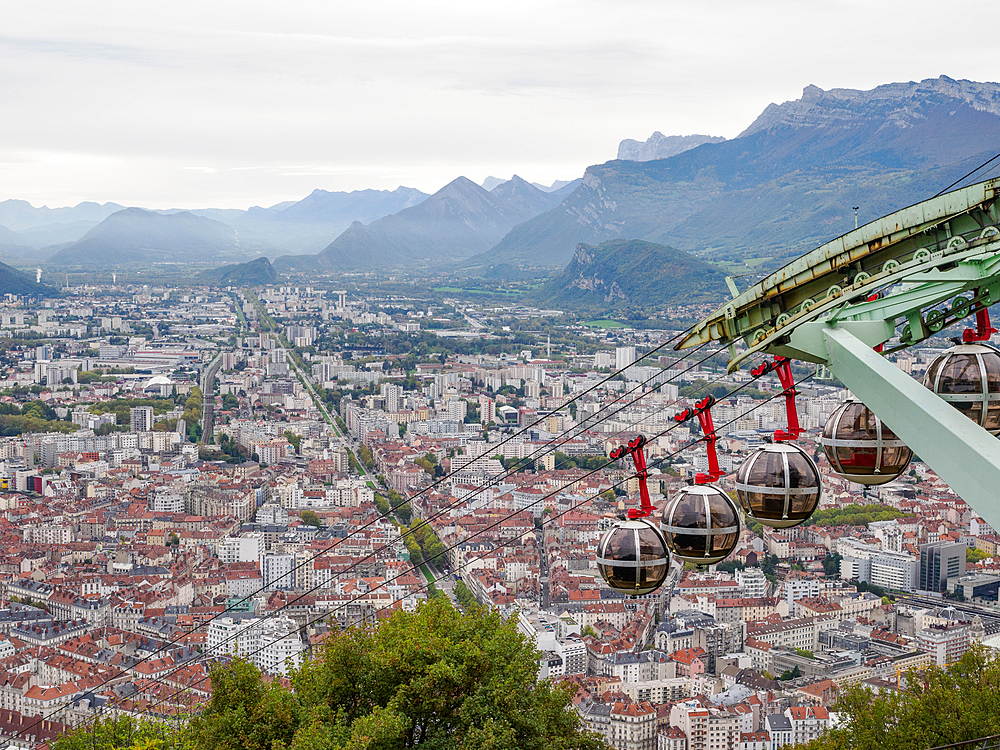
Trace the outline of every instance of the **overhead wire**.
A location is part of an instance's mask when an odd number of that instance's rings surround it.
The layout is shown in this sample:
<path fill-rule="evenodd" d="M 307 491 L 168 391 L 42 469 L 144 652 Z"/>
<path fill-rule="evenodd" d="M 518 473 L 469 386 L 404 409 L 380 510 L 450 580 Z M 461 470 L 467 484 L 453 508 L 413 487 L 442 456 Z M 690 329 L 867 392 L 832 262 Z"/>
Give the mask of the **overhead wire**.
<path fill-rule="evenodd" d="M 602 466 L 589 471 L 581 477 L 574 480 L 570 483 L 554 490 L 529 504 L 497 520 L 469 537 L 456 543 L 436 554 L 435 558 L 442 556 L 455 547 L 498 526 L 524 510 L 546 500 L 555 495 L 564 491 L 569 487 L 617 462 L 610 460 Z M 763 406 L 781 395 L 783 391 L 779 391 L 718 427 L 725 427 L 741 419 L 747 414 Z M 691 441 L 675 451 L 652 462 L 649 467 L 654 468 L 692 446 L 702 441 L 702 437 Z M 300 629 L 309 627 L 325 619 L 357 599 L 344 603 L 333 609 L 325 612 L 304 625 Z M 384 587 L 402 576 L 411 574 L 417 569 L 415 565 L 407 571 L 383 582 L 369 590 L 366 594 Z M 756 381 L 751 379 L 719 398 L 723 399 L 730 398 Z M 142 713 L 146 713 L 192 686 L 188 685 L 149 707 Z M 592 501 L 589 497 L 567 510 L 552 517 L 547 521 L 543 521 L 542 525 L 561 516 L 587 502 Z M 656 439 L 665 435 L 679 427 L 681 423 L 675 423 L 650 439 Z M 247 658 L 260 652 L 271 644 L 267 644 L 240 656 Z M 793 387 L 798 385 L 815 375 L 815 370 L 794 383 Z M 611 486 L 616 488 L 629 481 L 632 477 L 627 477 Z M 217 646 L 225 645 L 235 635 L 220 642 Z M 433 581 L 428 581 L 421 589 L 427 589 Z M 204 678 L 192 684 L 200 684 L 208 677 Z M 502 543 L 498 547 L 504 547 L 507 543 Z M 180 668 L 164 676 L 177 672 Z M 163 677 L 155 679 L 160 682 Z M 435 581 L 443 579 L 439 576 Z M 517 538 L 525 535 L 521 534 Z"/>
<path fill-rule="evenodd" d="M 233 610 L 228 608 L 222 612 L 216 614 L 181 634 L 172 638 L 157 651 L 142 659 L 129 667 L 129 669 L 134 669 L 141 664 L 154 658 L 159 654 L 165 652 L 173 646 L 177 646 L 185 639 L 195 632 L 206 627 L 216 620 L 224 616 Z M 342 544 L 345 540 L 380 521 L 384 520 L 393 513 L 394 509 L 390 509 L 390 514 L 381 514 L 371 521 L 359 528 L 355 530 L 347 537 L 340 539 L 332 545 L 316 553 L 281 576 L 276 581 L 284 577 L 324 555 L 340 544 Z M 630 367 L 633 366 L 657 350 L 680 338 L 685 333 L 683 332 L 664 342 L 654 349 L 621 370 L 608 377 L 603 379 L 596 384 L 578 394 L 572 399 L 567 404 L 577 400 L 583 396 L 616 377 Z M 663 383 L 659 384 L 665 384 L 675 379 L 688 372 L 717 354 L 722 350 L 718 349 L 697 362 L 692 366 L 676 374 Z M 439 485 L 457 472 L 449 472 L 449 473 L 415 495 L 413 499 L 427 492 L 434 487 Z M 656 373 L 634 387 L 627 393 L 632 393 L 656 379 L 661 377 L 663 373 Z M 541 422 L 545 418 L 541 418 L 527 427 L 512 435 L 497 445 L 496 447 L 516 437 Z M 361 563 L 375 555 L 391 545 L 388 543 L 381 547 L 355 563 L 351 567 L 351 569 L 355 568 Z M 686 360 L 689 357 L 701 350 L 701 346 L 694 349 L 674 363 L 675 365 Z M 307 596 L 319 586 L 314 586 L 313 588 L 299 596 L 291 602 L 286 603 L 285 607 L 289 606 L 304 597 Z M 113 676 L 91 689 L 94 691 L 98 690 L 118 678 Z M 245 601 L 267 589 L 266 586 L 274 582 L 270 582 L 248 596 L 244 597 L 241 601 Z M 590 426 L 591 428 L 618 414 L 623 409 L 619 409 Z M 53 715 L 63 710 L 72 703 L 69 703 L 56 709 L 49 716 Z M 492 481 L 477 490 L 477 494 L 492 486 Z M 546 447 L 556 441 L 550 441 L 537 450 L 536 454 L 540 451 L 546 451 Z M 502 475 L 496 475 L 493 480 L 509 476 L 509 472 L 505 471 Z M 621 396 L 608 406 L 612 406 L 620 401 L 623 396 Z M 276 616 L 280 610 L 272 614 L 271 612 L 266 618 Z M 590 419 L 597 416 L 600 411 L 586 418 Z M 458 502 L 466 502 L 470 496 L 467 496 Z M 567 439 L 554 447 L 559 447 L 569 440 Z M 413 533 L 408 529 L 402 536 Z M 450 512 L 451 509 L 447 509 L 441 512 Z M 44 717 L 39 720 L 46 720 Z M 638 400 L 645 396 L 640 396 Z M 602 411 L 607 407 L 602 407 Z M 395 545 L 395 541 L 390 544 Z"/>
<path fill-rule="evenodd" d="M 974 174 L 999 158 L 1000 158 L 1000 151 L 991 158 L 978 166 L 943 189 L 933 196 L 934 198 L 938 197 L 947 192 Z"/>
<path fill-rule="evenodd" d="M 650 463 L 649 468 L 654 468 L 700 442 L 701 438 L 690 441 L 673 452 L 655 459 Z M 779 396 L 782 392 L 779 392 L 760 402 L 731 420 L 716 426 L 717 430 L 738 421 L 757 409 L 762 407 Z M 593 498 L 586 498 L 564 510 L 550 516 L 542 522 L 543 526 L 590 502 Z M 480 555 L 480 559 L 496 549 L 505 547 L 514 539 L 518 539 L 532 532 L 523 532 L 517 536 L 506 542 L 502 541 L 496 546 Z M 795 386 L 799 385 L 815 375 L 816 370 L 795 382 Z M 420 588 L 427 589 L 433 584 L 448 576 L 441 575 Z M 620 486 L 636 476 L 633 475 L 611 485 L 612 489 Z M 378 609 L 375 614 L 396 605 L 395 601 L 394 603 Z M 735 391 L 722 397 L 724 399 L 735 395 Z M 438 555 L 444 554 L 455 546 L 454 545 Z M 464 567 L 469 564 L 467 561 L 458 567 Z M 663 435 L 653 435 L 654 439 Z M 538 502 L 548 498 L 540 498 Z M 674 428 L 670 427 L 665 433 Z M 601 468 L 607 468 L 607 464 Z M 331 613 L 324 613 L 325 616 Z"/>

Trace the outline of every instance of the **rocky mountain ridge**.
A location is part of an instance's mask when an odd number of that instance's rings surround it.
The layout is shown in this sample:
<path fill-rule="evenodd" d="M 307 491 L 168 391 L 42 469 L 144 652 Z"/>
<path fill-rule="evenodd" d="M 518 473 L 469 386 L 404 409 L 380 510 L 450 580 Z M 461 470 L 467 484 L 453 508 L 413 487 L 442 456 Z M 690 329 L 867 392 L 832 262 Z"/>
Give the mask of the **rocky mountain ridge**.
<path fill-rule="evenodd" d="M 724 273 L 721 269 L 694 256 L 667 246 L 638 240 L 618 239 L 595 246 L 579 243 L 567 267 L 548 281 L 529 298 L 533 301 L 548 306 L 602 308 L 630 307 L 650 309 L 680 302 L 685 303 L 716 299 L 725 293 Z"/>
<path fill-rule="evenodd" d="M 826 91 L 814 85 L 805 86 L 800 99 L 777 104 L 771 103 L 752 124 L 736 137 L 745 137 L 764 130 L 782 126 L 797 127 L 857 127 L 859 121 L 884 121 L 886 125 L 901 128 L 912 127 L 926 117 L 925 110 L 939 102 L 947 100 L 957 105 L 964 104 L 977 111 L 1000 116 L 1000 84 L 951 79 L 946 76 L 915 82 L 901 82 L 885 84 L 867 91 L 839 88 Z"/>
<path fill-rule="evenodd" d="M 852 205 L 862 206 L 862 219 L 871 219 L 931 196 L 995 153 L 1000 139 L 1000 112 L 993 102 L 1000 101 L 1000 84 L 984 84 L 940 78 L 913 84 L 892 84 L 866 92 L 830 94 L 808 86 L 801 100 L 771 107 L 736 139 L 702 145 L 665 159 L 642 162 L 616 160 L 588 168 L 580 187 L 557 207 L 517 227 L 492 249 L 467 261 L 468 267 L 526 263 L 538 266 L 566 265 L 579 243 L 596 244 L 615 237 L 639 238 L 714 257 L 787 257 L 796 255 L 853 228 Z"/>
<path fill-rule="evenodd" d="M 706 143 L 717 143 L 727 140 L 723 137 L 703 135 L 666 136 L 656 130 L 645 142 L 629 139 L 625 139 L 620 142 L 617 154 L 617 160 L 646 161 L 670 157 Z"/>

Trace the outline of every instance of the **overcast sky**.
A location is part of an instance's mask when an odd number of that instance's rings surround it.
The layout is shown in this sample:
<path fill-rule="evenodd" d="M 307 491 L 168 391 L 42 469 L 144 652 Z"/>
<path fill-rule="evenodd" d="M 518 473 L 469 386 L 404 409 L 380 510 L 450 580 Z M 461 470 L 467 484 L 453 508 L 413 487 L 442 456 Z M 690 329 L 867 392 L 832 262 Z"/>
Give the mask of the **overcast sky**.
<path fill-rule="evenodd" d="M 1000 45 L 987 28 L 996 11 L 994 3 L 856 0 L 824 3 L 732 0 L 670 0 L 450 2 L 390 1 L 236 2 L 171 0 L 163 3 L 8 0 L 0 33 L 0 199 L 19 198 L 54 206 L 93 200 L 151 207 L 245 207 L 301 198 L 313 190 L 392 189 L 402 184 L 433 192 L 460 174 L 480 182 L 489 174 L 544 182 L 580 176 L 588 165 L 613 159 L 621 138 L 645 139 L 656 129 L 668 135 L 698 133 L 734 137 L 769 103 L 798 98 L 804 86 L 868 89 L 885 82 L 947 76 L 984 81 L 1000 78 Z"/>

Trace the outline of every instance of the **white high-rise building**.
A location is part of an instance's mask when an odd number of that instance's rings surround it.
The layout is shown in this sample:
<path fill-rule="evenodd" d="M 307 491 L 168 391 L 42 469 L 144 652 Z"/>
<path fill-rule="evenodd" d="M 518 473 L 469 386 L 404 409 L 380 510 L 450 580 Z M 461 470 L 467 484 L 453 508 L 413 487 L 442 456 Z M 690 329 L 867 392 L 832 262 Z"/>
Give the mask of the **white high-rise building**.
<path fill-rule="evenodd" d="M 389 413 L 395 413 L 400 411 L 400 402 L 403 391 L 401 387 L 397 385 L 386 383 L 381 386 L 380 390 L 380 394 L 385 400 L 385 411 Z"/>
<path fill-rule="evenodd" d="M 238 619 L 230 617 L 224 617 L 210 622 L 206 638 L 207 652 L 213 655 L 228 654 L 246 657 L 264 673 L 276 675 L 287 675 L 290 667 L 300 665 L 305 647 L 299 635 L 297 626 L 291 618 L 254 618 Z"/>
<path fill-rule="evenodd" d="M 496 403 L 494 399 L 484 395 L 480 395 L 479 400 L 480 418 L 480 422 L 485 425 L 491 422 L 496 422 Z"/>
<path fill-rule="evenodd" d="M 749 567 L 736 571 L 736 579 L 743 592 L 743 596 L 747 598 L 764 598 L 767 594 L 768 582 L 762 570 L 757 567 Z"/>
<path fill-rule="evenodd" d="M 454 421 L 463 422 L 466 416 L 468 404 L 464 399 L 453 398 L 448 401 L 447 408 L 447 418 Z"/>
<path fill-rule="evenodd" d="M 132 407 L 130 410 L 130 432 L 147 432 L 153 430 L 153 425 L 154 413 L 152 407 Z"/>
<path fill-rule="evenodd" d="M 223 564 L 230 564 L 238 562 L 255 562 L 259 561 L 264 550 L 264 544 L 263 535 L 258 532 L 253 532 L 244 536 L 238 537 L 228 537 L 221 540 L 218 547 L 219 560 Z"/>
<path fill-rule="evenodd" d="M 180 493 L 167 490 L 157 490 L 154 495 L 151 508 L 154 513 L 167 513 L 174 514 L 184 512 L 184 498 Z"/>
<path fill-rule="evenodd" d="M 295 587 L 295 556 L 291 554 L 265 553 L 260 559 L 261 571 L 265 590 L 287 590 Z"/>
<path fill-rule="evenodd" d="M 626 347 L 617 347 L 615 351 L 615 370 L 622 370 L 636 362 L 637 358 L 635 346 L 628 346 Z"/>

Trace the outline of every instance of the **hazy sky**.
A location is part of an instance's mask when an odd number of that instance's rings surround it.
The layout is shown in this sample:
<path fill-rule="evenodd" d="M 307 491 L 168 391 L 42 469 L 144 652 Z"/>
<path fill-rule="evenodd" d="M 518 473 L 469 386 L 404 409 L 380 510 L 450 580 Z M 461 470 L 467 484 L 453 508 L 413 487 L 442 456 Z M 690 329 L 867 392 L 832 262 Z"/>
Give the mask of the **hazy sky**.
<path fill-rule="evenodd" d="M 0 199 L 20 198 L 53 206 L 93 200 L 154 207 L 242 207 L 300 198 L 314 190 L 392 189 L 402 184 L 433 192 L 460 173 L 480 183 L 488 174 L 543 182 L 578 177 L 588 165 L 614 158 L 621 138 L 645 139 L 653 132 L 736 136 L 770 103 L 798 98 L 804 85 L 869 89 L 881 83 L 947 76 L 984 81 L 1000 78 L 1000 45 L 987 28 L 996 6 L 987 2 L 772 1 L 718 0 L 460 2 L 387 1 L 237 2 L 171 0 L 163 3 L 9 0 L 0 32 Z"/>

